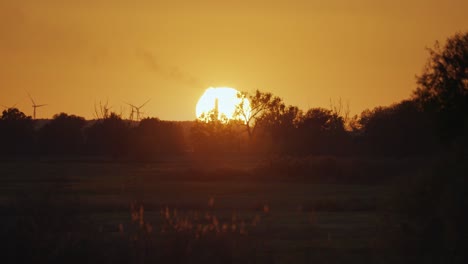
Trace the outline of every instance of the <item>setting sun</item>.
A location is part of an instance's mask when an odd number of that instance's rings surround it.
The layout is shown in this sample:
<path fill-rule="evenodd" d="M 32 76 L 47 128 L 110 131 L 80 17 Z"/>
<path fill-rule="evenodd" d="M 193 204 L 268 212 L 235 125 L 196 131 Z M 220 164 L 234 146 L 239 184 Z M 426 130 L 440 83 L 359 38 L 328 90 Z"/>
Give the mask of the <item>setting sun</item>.
<path fill-rule="evenodd" d="M 238 95 L 239 91 L 233 88 L 225 87 L 216 87 L 218 88 L 209 87 L 200 98 L 196 106 L 196 115 L 198 119 L 206 115 L 213 110 L 217 110 L 218 114 L 217 118 L 219 119 L 225 117 L 230 120 L 236 119 L 235 114 L 236 108 L 240 103 L 244 102 L 243 106 L 244 112 L 248 114 L 250 110 L 250 104 L 247 98 L 239 98 Z"/>

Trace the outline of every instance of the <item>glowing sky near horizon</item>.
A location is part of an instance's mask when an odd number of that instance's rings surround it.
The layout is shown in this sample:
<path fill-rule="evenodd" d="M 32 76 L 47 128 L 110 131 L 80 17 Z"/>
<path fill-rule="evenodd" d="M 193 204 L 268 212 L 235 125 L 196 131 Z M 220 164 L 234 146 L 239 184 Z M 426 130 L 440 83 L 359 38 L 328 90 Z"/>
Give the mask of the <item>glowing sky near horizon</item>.
<path fill-rule="evenodd" d="M 311 107 L 328 107 L 331 100 L 341 99 L 349 104 L 352 113 L 359 113 L 364 109 L 393 103 L 408 97 L 415 86 L 415 75 L 421 72 L 428 54 L 425 48 L 433 46 L 436 40 L 442 41 L 456 32 L 468 30 L 468 1 L 454 0 L 443 1 L 427 0 L 399 1 L 349 0 L 231 1 L 202 0 L 198 1 L 99 0 L 66 1 L 52 0 L 0 0 L 0 105 L 17 105 L 26 113 L 32 116 L 32 107 L 25 91 L 29 92 L 38 104 L 49 104 L 37 111 L 38 118 L 51 117 L 54 113 L 65 112 L 92 118 L 95 102 L 108 100 L 113 111 L 129 113 L 124 102 L 139 104 L 151 98 L 143 111 L 148 115 L 170 120 L 195 120 L 195 105 L 206 87 L 235 87 L 243 92 L 258 89 L 274 93 L 286 102 L 304 109 Z"/>

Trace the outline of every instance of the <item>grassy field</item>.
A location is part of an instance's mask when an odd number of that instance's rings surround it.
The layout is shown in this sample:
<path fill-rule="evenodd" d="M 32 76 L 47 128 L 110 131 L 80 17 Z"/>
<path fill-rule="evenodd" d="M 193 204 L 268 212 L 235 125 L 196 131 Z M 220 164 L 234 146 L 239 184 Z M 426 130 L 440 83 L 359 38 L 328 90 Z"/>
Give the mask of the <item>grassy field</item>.
<path fill-rule="evenodd" d="M 385 219 L 381 209 L 391 194 L 390 186 L 379 184 L 322 184 L 292 181 L 248 179 L 249 171 L 257 165 L 259 161 L 247 160 L 238 160 L 227 162 L 213 160 L 184 161 L 174 160 L 156 163 L 79 162 L 53 161 L 4 162 L 0 164 L 0 201 L 4 231 L 16 240 L 25 235 L 34 245 L 36 240 L 30 238 L 36 231 L 38 235 L 63 238 L 65 233 L 88 245 L 85 254 L 92 256 L 97 253 L 89 248 L 100 247 L 100 257 L 86 259 L 85 262 L 113 262 L 117 259 L 140 263 L 148 263 L 152 260 L 170 263 L 228 262 L 237 263 L 309 263 L 313 262 L 330 263 L 390 263 L 399 261 L 386 253 L 386 243 L 382 238 Z M 48 262 L 63 260 L 59 257 L 46 255 Z M 205 178 L 207 171 L 216 172 Z"/>

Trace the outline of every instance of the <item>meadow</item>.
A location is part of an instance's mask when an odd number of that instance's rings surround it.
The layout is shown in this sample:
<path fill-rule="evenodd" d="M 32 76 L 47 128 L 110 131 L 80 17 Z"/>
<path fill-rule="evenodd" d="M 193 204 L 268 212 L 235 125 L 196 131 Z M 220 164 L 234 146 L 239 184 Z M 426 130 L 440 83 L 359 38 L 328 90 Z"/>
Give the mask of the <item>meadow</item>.
<path fill-rule="evenodd" d="M 392 180 L 354 183 L 330 183 L 314 180 L 305 181 L 303 177 L 278 177 L 278 173 L 280 161 L 274 159 L 264 160 L 251 157 L 226 159 L 222 158 L 172 158 L 150 163 L 142 163 L 89 160 L 85 161 L 45 160 L 6 162 L 0 163 L 0 195 L 3 243 L 13 263 L 44 260 L 50 263 L 69 262 L 134 263 L 308 263 L 316 261 L 330 263 L 392 263 L 401 261 L 401 256 L 391 253 L 388 234 L 393 227 L 386 212 L 387 203 L 394 197 Z M 314 158 L 308 166 L 310 177 L 324 173 L 323 163 L 331 158 Z M 345 159 L 332 159 L 344 169 L 346 164 L 365 164 Z M 348 174 L 358 171 L 373 171 L 377 165 L 366 162 L 367 169 L 348 169 Z M 391 162 L 397 162 L 402 168 L 407 161 L 388 161 L 376 162 L 381 166 L 396 166 Z M 305 170 L 304 161 L 293 160 L 295 165 Z"/>

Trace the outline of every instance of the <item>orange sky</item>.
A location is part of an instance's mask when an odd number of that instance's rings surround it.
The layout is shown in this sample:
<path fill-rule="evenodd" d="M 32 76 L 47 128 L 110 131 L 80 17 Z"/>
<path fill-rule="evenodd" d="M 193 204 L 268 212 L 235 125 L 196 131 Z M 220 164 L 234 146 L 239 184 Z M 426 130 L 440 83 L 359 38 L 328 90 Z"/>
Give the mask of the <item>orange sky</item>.
<path fill-rule="evenodd" d="M 189 1 L 123 0 L 0 0 L 0 104 L 9 106 L 19 102 L 18 107 L 29 115 L 33 114 L 25 90 L 29 91 L 38 103 L 48 103 L 47 107 L 38 109 L 38 118 L 47 118 L 58 112 L 66 112 L 92 118 L 94 102 L 109 100 L 114 110 L 128 112 L 123 101 L 139 104 L 151 98 L 145 110 L 148 115 L 173 120 L 195 120 L 195 104 L 208 86 L 228 86 L 247 91 L 258 89 L 271 92 L 283 98 L 287 104 L 296 105 L 304 109 L 317 106 L 328 107 L 330 100 L 342 99 L 349 102 L 352 113 L 360 113 L 363 109 L 392 103 L 408 97 L 415 86 L 415 75 L 420 73 L 428 55 L 424 48 L 432 46 L 435 40 L 443 40 L 457 31 L 468 30 L 468 1 L 456 0 L 437 1 L 427 0 L 402 1 L 398 0 L 380 1 L 374 0 L 230 1 L 208 0 Z"/>

